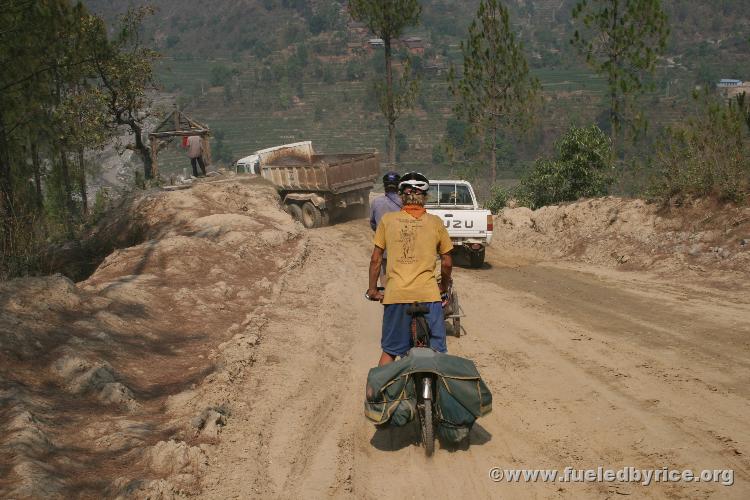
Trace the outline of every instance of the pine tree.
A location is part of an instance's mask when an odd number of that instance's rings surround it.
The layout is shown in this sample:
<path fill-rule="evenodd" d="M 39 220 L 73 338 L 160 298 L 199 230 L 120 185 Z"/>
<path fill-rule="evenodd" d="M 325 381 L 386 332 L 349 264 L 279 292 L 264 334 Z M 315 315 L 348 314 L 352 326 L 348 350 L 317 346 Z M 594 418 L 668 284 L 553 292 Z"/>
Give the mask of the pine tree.
<path fill-rule="evenodd" d="M 646 87 L 645 76 L 652 74 L 658 56 L 664 51 L 669 33 L 668 21 L 660 0 L 579 0 L 572 12 L 572 17 L 580 24 L 570 42 L 585 56 L 588 63 L 594 71 L 606 78 L 608 86 L 609 112 L 612 139 L 615 146 L 620 131 L 632 104 L 632 98 L 643 92 Z"/>
<path fill-rule="evenodd" d="M 386 119 L 388 128 L 388 160 L 390 164 L 395 164 L 397 147 L 396 134 L 396 122 L 402 112 L 412 106 L 418 90 L 418 80 L 410 74 L 410 69 L 407 64 L 397 86 L 394 82 L 392 58 L 392 44 L 403 32 L 406 27 L 417 24 L 421 11 L 421 6 L 417 0 L 349 0 L 349 8 L 352 18 L 366 24 L 371 32 L 383 40 L 384 46 L 385 68 L 385 85 L 381 92 L 380 107 Z"/>
<path fill-rule="evenodd" d="M 533 116 L 540 87 L 538 80 L 531 75 L 521 46 L 510 27 L 508 10 L 499 0 L 481 0 L 476 17 L 469 28 L 468 39 L 460 44 L 464 59 L 462 73 L 459 79 L 453 66 L 450 72 L 451 89 L 457 100 L 455 111 L 456 115 L 470 124 L 472 135 L 483 139 L 484 150 L 490 154 L 490 176 L 492 185 L 496 182 L 497 162 L 497 153 L 501 143 L 498 136 L 503 130 L 524 128 Z"/>

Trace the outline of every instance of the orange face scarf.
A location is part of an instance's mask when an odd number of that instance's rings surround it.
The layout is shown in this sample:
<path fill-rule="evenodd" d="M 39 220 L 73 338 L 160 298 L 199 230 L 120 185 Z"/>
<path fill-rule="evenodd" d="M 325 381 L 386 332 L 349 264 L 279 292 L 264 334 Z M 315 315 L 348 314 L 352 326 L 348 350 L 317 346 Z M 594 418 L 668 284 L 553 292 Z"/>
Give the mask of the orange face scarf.
<path fill-rule="evenodd" d="M 412 204 L 408 205 L 403 205 L 402 210 L 408 213 L 412 216 L 418 219 L 423 215 L 426 211 L 425 207 L 419 205 Z"/>

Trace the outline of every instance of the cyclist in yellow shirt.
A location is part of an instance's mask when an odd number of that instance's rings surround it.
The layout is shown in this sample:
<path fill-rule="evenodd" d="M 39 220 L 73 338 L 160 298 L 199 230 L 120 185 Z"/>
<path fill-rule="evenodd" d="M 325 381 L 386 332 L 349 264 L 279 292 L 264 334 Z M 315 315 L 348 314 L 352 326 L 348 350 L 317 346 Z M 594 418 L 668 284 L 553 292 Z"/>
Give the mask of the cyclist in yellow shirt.
<path fill-rule="evenodd" d="M 453 246 L 441 218 L 427 213 L 424 207 L 430 182 L 424 175 L 416 172 L 404 174 L 399 185 L 399 190 L 403 203 L 402 211 L 386 213 L 381 220 L 374 237 L 374 247 L 370 263 L 368 296 L 374 300 L 382 300 L 384 307 L 381 343 L 382 351 L 379 366 L 392 362 L 397 356 L 404 355 L 411 347 L 410 324 L 411 318 L 406 312 L 407 307 L 415 302 L 425 304 L 430 311 L 425 316 L 431 330 L 430 347 L 439 352 L 447 352 L 446 335 L 441 304 L 441 292 L 445 292 L 451 283 L 452 260 L 450 254 Z M 377 284 L 380 273 L 383 254 L 387 249 L 388 255 L 386 267 L 387 284 L 384 294 L 377 290 Z M 435 275 L 435 260 L 439 254 L 441 261 L 441 280 L 439 286 Z"/>

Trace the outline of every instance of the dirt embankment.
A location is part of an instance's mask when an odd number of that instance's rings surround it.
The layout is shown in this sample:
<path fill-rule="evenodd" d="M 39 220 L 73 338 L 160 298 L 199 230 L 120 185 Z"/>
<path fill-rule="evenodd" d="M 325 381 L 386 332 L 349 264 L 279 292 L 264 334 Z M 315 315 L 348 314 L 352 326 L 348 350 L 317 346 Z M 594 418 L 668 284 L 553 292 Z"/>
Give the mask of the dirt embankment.
<path fill-rule="evenodd" d="M 667 208 L 641 200 L 606 197 L 556 206 L 549 206 L 533 211 L 525 207 L 504 209 L 496 218 L 493 247 L 546 260 L 569 260 L 630 270 L 651 270 L 661 273 L 680 271 L 701 275 L 732 276 L 746 275 L 750 268 L 750 207 L 720 206 L 708 200 L 696 201 L 680 207 Z"/>
<path fill-rule="evenodd" d="M 285 275 L 305 258 L 307 240 L 299 225 L 278 208 L 277 193 L 263 182 L 225 182 L 200 184 L 184 191 L 150 193 L 135 200 L 104 231 L 117 231 L 115 237 L 134 230 L 126 221 L 138 224 L 139 244 L 113 251 L 87 280 L 77 284 L 61 276 L 15 280 L 0 284 L 0 498 L 161 496 L 197 492 L 197 478 L 205 465 L 206 445 L 216 441 L 221 427 L 231 418 L 225 387 L 254 362 L 253 350 L 266 319 L 262 309 L 278 294 Z"/>

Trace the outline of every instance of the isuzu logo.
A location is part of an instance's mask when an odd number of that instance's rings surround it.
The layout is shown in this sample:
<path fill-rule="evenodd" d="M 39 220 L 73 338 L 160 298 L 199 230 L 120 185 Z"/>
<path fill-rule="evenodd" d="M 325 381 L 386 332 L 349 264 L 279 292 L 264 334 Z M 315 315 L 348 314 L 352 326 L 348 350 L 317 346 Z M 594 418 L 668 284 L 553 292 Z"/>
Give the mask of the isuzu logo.
<path fill-rule="evenodd" d="M 445 220 L 444 223 L 445 227 L 449 229 L 459 229 L 463 228 L 468 229 L 472 229 L 474 226 L 474 221 L 470 220 L 468 221 L 456 220 Z"/>

